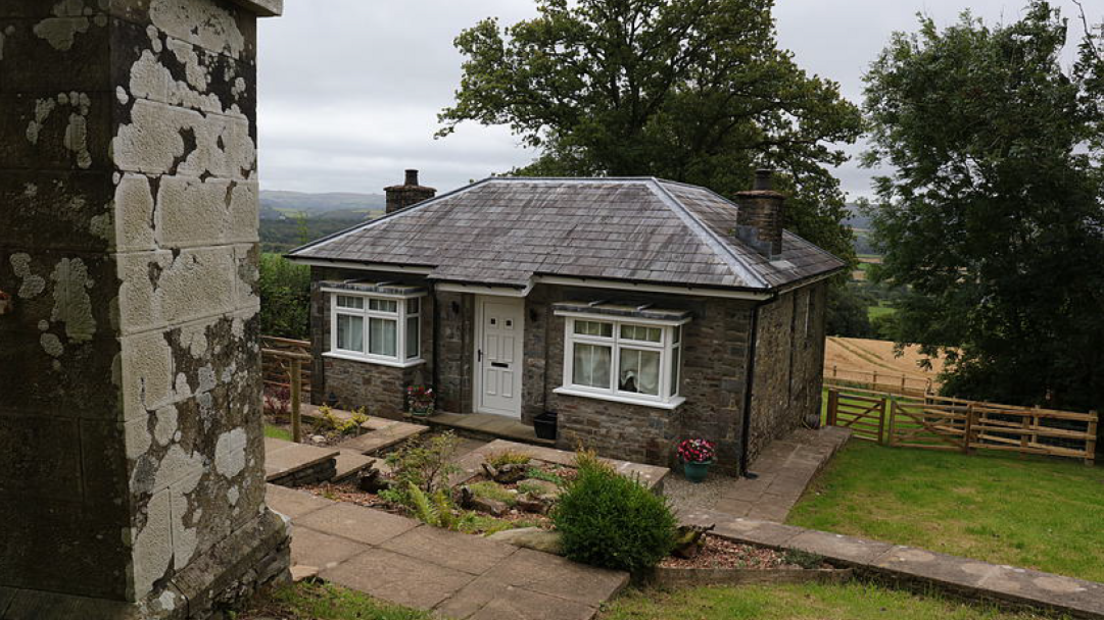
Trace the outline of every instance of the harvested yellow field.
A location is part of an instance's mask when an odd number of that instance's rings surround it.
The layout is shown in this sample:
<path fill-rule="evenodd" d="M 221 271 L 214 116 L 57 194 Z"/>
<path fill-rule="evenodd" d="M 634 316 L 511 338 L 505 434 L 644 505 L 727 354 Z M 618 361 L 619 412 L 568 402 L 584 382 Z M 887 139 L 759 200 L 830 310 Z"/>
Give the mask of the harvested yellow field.
<path fill-rule="evenodd" d="M 907 388 L 922 389 L 930 380 L 934 388 L 939 386 L 937 375 L 942 371 L 943 359 L 932 359 L 932 369 L 926 370 L 919 365 L 923 358 L 917 346 L 906 347 L 899 358 L 896 354 L 893 341 L 850 338 L 828 337 L 825 360 L 825 375 L 829 378 L 835 377 L 841 380 L 895 384 L 904 380 Z"/>

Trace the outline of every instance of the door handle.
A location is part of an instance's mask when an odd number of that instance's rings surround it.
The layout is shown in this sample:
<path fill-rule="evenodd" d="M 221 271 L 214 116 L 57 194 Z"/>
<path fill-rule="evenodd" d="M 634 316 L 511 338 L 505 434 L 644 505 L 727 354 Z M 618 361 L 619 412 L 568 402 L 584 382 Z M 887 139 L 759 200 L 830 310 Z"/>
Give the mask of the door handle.
<path fill-rule="evenodd" d="M 482 362 L 483 357 L 483 353 L 482 349 L 478 349 L 477 352 L 477 361 Z"/>

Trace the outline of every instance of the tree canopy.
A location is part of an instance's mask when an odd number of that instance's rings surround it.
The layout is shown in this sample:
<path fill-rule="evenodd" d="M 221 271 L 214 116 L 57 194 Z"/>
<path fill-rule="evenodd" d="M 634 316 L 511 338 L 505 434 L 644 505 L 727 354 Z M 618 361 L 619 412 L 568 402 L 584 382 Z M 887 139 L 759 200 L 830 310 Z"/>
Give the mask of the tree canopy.
<path fill-rule="evenodd" d="M 840 224 L 845 215 L 842 191 L 828 169 L 847 160 L 839 145 L 853 142 L 862 131 L 859 109 L 840 96 L 837 84 L 802 72 L 788 52 L 778 48 L 770 0 L 537 0 L 539 16 L 504 28 L 489 18 L 462 32 L 455 44 L 466 57 L 455 105 L 442 112 L 440 136 L 449 135 L 464 120 L 488 125 L 508 125 L 523 143 L 540 151 L 536 162 L 512 173 L 541 176 L 654 176 L 703 185 L 728 196 L 748 188 L 755 167 L 769 166 L 784 174 L 783 188 L 794 194 L 787 207 L 787 227 L 842 257 L 852 257 L 850 232 Z"/>
<path fill-rule="evenodd" d="M 1018 22 L 990 27 L 966 12 L 957 23 L 940 31 L 931 19 L 921 18 L 918 33 L 897 33 L 866 75 L 865 106 L 874 147 L 864 156 L 866 165 L 887 167 L 893 174 L 877 178 L 873 229 L 886 257 L 876 276 L 909 291 L 898 304 L 894 330 L 899 343 L 920 343 L 927 354 L 946 353 L 949 361 L 945 391 L 997 401 L 1081 408 L 1104 405 L 1104 75 L 1099 38 L 1086 26 L 1073 64 L 1063 65 L 1070 24 L 1046 2 L 1033 1 Z"/>

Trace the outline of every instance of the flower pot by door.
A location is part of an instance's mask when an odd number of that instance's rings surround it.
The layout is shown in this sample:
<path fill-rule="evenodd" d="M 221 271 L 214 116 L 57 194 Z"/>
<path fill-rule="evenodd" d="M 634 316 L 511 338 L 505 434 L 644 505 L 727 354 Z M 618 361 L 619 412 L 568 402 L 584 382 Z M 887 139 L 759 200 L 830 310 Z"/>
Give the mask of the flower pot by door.
<path fill-rule="evenodd" d="M 686 478 L 693 483 L 701 483 L 705 479 L 712 464 L 712 461 L 704 462 L 684 462 L 684 473 Z"/>

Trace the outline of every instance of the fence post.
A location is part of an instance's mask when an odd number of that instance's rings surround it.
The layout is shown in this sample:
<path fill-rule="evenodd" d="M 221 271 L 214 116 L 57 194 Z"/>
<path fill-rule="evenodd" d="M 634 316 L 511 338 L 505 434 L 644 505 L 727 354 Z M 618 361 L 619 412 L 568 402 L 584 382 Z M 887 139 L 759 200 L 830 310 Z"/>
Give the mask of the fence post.
<path fill-rule="evenodd" d="M 839 393 L 837 389 L 829 389 L 828 414 L 828 418 L 827 422 L 828 426 L 837 426 L 837 414 Z"/>
<path fill-rule="evenodd" d="M 890 405 L 889 422 L 888 445 L 892 447 L 894 444 L 896 428 L 896 413 L 897 403 L 895 400 L 891 400 L 889 404 Z"/>
<path fill-rule="evenodd" d="M 290 385 L 292 436 L 294 442 L 298 443 L 302 441 L 301 420 L 301 361 L 295 357 L 290 360 Z"/>
<path fill-rule="evenodd" d="M 972 441 L 971 437 L 975 418 L 973 403 L 967 404 L 967 416 L 964 435 L 963 449 L 963 453 L 969 454 Z"/>
<path fill-rule="evenodd" d="M 838 365 L 833 365 L 832 373 L 833 379 L 838 378 Z"/>
<path fill-rule="evenodd" d="M 887 410 L 887 402 L 891 402 L 888 396 L 884 396 L 881 401 L 878 430 L 878 445 L 885 445 L 885 426 Z"/>
<path fill-rule="evenodd" d="M 873 386 L 876 391 L 877 389 L 878 383 L 877 378 L 878 380 L 878 374 L 876 370 L 872 372 L 873 376 L 872 385 Z"/>
<path fill-rule="evenodd" d="M 1095 455 L 1097 443 L 1098 423 L 1098 412 L 1094 411 L 1088 412 L 1094 417 L 1089 421 L 1088 432 L 1089 435 L 1086 446 L 1086 453 L 1085 464 L 1088 466 L 1093 466 L 1095 462 Z"/>

